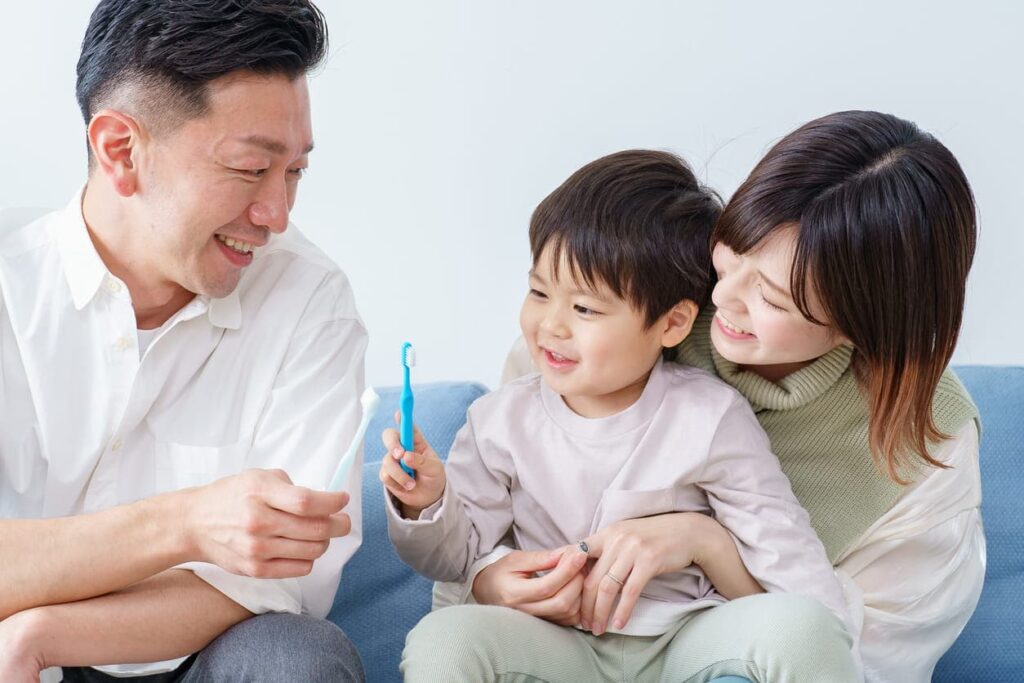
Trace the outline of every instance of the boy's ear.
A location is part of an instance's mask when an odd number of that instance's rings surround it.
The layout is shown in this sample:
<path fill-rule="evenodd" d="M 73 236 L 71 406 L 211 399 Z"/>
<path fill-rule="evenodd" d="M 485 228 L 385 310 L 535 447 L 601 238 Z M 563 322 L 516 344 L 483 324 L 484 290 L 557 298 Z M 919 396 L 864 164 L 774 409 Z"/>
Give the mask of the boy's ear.
<path fill-rule="evenodd" d="M 668 312 L 664 316 L 661 324 L 662 334 L 662 347 L 671 348 L 681 343 L 690 333 L 695 320 L 699 312 L 699 308 L 695 302 L 685 298 L 677 304 Z"/>

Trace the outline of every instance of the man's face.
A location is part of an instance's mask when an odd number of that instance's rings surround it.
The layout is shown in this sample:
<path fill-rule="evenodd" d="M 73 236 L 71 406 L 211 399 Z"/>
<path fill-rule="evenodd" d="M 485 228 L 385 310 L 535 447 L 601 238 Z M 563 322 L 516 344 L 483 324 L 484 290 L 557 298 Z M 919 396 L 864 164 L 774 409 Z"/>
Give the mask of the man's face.
<path fill-rule="evenodd" d="M 267 243 L 272 233 L 284 232 L 312 144 L 309 98 L 305 77 L 290 81 L 282 76 L 259 76 L 247 73 L 228 75 L 209 84 L 209 112 L 186 122 L 172 132 L 149 139 L 140 157 L 138 198 L 140 209 L 139 241 L 144 247 L 146 267 L 163 279 L 192 292 L 215 298 L 225 297 L 237 287 L 243 269 L 251 263 L 254 252 Z"/>

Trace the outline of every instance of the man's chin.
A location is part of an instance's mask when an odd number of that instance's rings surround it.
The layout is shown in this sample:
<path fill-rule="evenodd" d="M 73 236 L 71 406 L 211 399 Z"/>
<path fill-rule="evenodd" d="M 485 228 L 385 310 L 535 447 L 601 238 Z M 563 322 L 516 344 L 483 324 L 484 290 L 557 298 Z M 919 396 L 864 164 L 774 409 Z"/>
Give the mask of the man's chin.
<path fill-rule="evenodd" d="M 231 294 L 237 289 L 240 279 L 238 276 L 231 278 L 226 278 L 222 280 L 214 282 L 209 281 L 201 283 L 198 288 L 192 289 L 200 295 L 212 299 L 220 299 L 225 298 Z"/>

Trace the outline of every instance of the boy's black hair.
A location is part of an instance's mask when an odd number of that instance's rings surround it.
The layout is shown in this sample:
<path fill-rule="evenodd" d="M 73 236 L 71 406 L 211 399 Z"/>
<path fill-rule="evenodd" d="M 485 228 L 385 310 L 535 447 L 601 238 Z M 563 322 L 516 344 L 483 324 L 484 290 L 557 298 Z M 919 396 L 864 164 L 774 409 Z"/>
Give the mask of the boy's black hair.
<path fill-rule="evenodd" d="M 235 71 L 247 71 L 262 75 L 283 75 L 294 80 L 323 62 L 328 48 L 327 26 L 321 11 L 309 0 L 102 0 L 95 9 L 86 31 L 77 68 L 76 96 L 86 124 L 126 83 L 140 86 L 132 95 L 133 113 L 150 119 L 146 122 L 157 128 L 171 129 L 188 119 L 202 115 L 207 109 L 207 83 Z"/>
<path fill-rule="evenodd" d="M 540 203 L 531 217 L 530 242 L 534 266 L 545 248 L 550 245 L 556 270 L 563 254 L 575 278 L 593 287 L 600 281 L 642 313 L 648 327 L 682 300 L 691 300 L 701 307 L 707 303 L 713 283 L 709 235 L 723 208 L 717 194 L 700 184 L 684 160 L 666 151 L 628 150 L 608 155 L 583 166 Z"/>

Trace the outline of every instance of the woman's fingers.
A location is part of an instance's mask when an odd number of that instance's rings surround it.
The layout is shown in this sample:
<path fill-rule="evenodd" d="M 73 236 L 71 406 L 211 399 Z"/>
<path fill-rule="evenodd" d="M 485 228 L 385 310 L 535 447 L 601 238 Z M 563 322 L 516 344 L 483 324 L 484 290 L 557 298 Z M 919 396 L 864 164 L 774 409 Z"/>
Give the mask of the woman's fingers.
<path fill-rule="evenodd" d="M 633 567 L 620 592 L 619 602 L 612 619 L 611 624 L 617 631 L 623 629 L 628 622 L 643 590 L 654 575 L 653 567 L 637 563 Z"/>
<path fill-rule="evenodd" d="M 634 564 L 631 557 L 621 556 L 602 575 L 594 577 L 597 581 L 597 588 L 592 615 L 590 620 L 591 630 L 595 635 L 602 635 L 607 630 L 607 621 L 615 601 L 630 575 Z"/>

